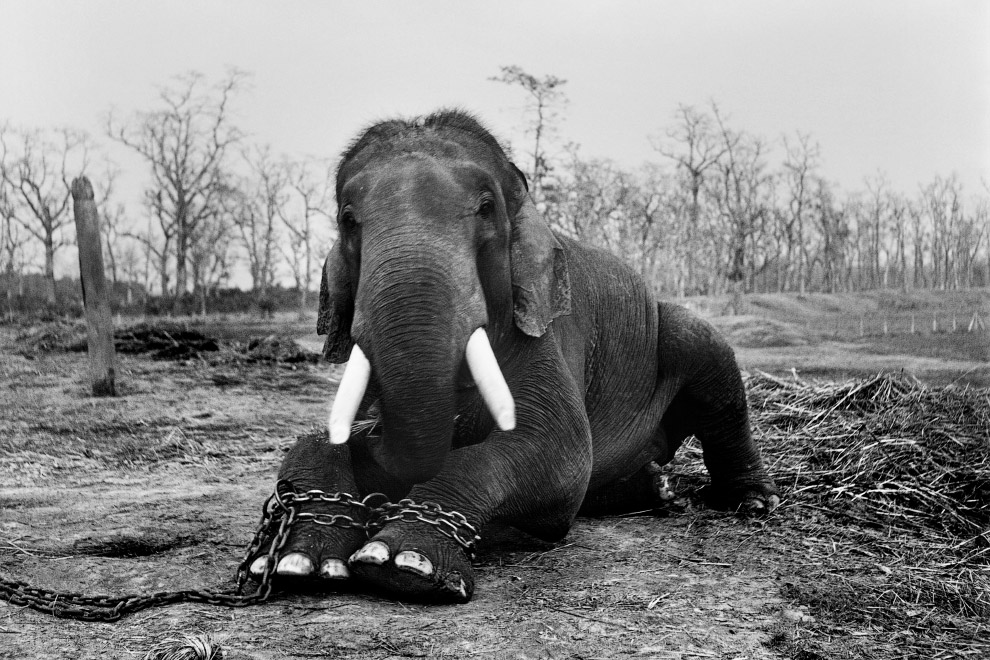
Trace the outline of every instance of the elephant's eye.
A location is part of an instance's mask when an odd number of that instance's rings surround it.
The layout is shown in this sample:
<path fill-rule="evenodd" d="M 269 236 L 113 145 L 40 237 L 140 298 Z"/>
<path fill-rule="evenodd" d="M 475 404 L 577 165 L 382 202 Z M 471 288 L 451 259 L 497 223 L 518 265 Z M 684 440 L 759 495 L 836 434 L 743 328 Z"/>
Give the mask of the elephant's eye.
<path fill-rule="evenodd" d="M 345 209 L 341 212 L 339 222 L 341 229 L 346 230 L 350 230 L 354 229 L 357 223 L 353 212 L 349 209 Z"/>
<path fill-rule="evenodd" d="M 480 202 L 477 213 L 482 219 L 489 219 L 495 214 L 495 205 L 493 200 L 486 197 Z"/>

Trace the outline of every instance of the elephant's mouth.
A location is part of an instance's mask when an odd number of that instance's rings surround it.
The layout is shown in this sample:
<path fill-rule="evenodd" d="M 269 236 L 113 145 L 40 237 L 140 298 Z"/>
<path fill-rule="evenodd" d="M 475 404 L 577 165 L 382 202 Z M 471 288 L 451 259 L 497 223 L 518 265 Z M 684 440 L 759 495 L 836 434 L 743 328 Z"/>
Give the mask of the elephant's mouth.
<path fill-rule="evenodd" d="M 515 410 L 514 401 L 496 359 L 484 328 L 475 329 L 469 339 L 465 351 L 465 361 L 473 381 L 497 425 L 502 431 L 512 431 L 515 426 Z M 370 379 L 372 370 L 370 363 L 359 346 L 354 344 L 329 416 L 329 432 L 331 444 L 342 444 L 348 440 L 358 409 Z"/>

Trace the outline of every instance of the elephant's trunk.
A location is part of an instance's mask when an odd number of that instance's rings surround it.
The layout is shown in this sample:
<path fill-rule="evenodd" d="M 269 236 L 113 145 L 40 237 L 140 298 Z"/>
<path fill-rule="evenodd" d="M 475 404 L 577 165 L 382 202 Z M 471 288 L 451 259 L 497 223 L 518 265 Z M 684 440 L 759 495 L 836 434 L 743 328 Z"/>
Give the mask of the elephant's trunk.
<path fill-rule="evenodd" d="M 423 482 L 439 473 L 452 443 L 455 414 L 455 378 L 464 358 L 498 426 L 507 431 L 514 426 L 514 405 L 483 328 L 471 327 L 462 310 L 458 310 L 453 289 L 442 267 L 396 268 L 394 251 L 388 269 L 371 269 L 358 297 L 367 305 L 358 311 L 351 331 L 356 343 L 331 412 L 330 422 L 331 442 L 345 442 L 372 370 L 379 384 L 383 431 L 381 450 L 377 458 L 384 469 L 405 482 Z M 375 271 L 388 273 L 376 282 Z"/>
<path fill-rule="evenodd" d="M 430 479 L 441 470 L 452 441 L 455 412 L 455 377 L 459 362 L 456 350 L 454 299 L 452 288 L 440 275 L 437 268 L 398 268 L 393 262 L 379 284 L 374 281 L 374 270 L 369 278 L 367 296 L 361 296 L 368 304 L 352 331 L 358 344 L 367 351 L 380 388 L 380 403 L 383 428 L 381 464 L 388 472 L 405 481 L 420 482 Z"/>

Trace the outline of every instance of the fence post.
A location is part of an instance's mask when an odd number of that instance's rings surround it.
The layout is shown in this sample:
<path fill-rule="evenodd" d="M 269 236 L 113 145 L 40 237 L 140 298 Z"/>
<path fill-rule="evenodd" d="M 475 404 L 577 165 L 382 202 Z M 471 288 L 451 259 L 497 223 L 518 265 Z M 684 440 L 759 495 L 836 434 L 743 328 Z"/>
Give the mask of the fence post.
<path fill-rule="evenodd" d="M 92 187 L 87 177 L 79 177 L 73 180 L 71 189 L 77 237 L 83 298 L 88 334 L 88 352 L 93 396 L 115 396 L 115 357 L 113 339 L 113 330 L 100 241 L 99 220 Z"/>
<path fill-rule="evenodd" d="M 974 330 L 981 331 L 985 329 L 982 319 L 979 314 L 979 311 L 974 311 L 973 315 L 969 323 L 967 330 L 968 334 L 974 332 Z"/>

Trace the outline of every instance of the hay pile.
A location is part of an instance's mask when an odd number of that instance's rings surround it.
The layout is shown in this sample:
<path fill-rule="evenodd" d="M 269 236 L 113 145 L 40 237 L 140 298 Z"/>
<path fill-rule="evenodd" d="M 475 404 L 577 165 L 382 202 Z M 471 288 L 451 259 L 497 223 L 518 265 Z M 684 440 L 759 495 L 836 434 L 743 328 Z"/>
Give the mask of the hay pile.
<path fill-rule="evenodd" d="M 298 343 L 289 337 L 273 334 L 268 336 L 253 338 L 246 342 L 231 342 L 229 347 L 233 353 L 245 361 L 250 362 L 295 364 L 300 363 L 317 364 L 320 360 L 320 355 L 302 348 Z"/>
<path fill-rule="evenodd" d="M 52 322 L 30 325 L 24 327 L 16 334 L 15 338 L 21 355 L 31 358 L 41 353 L 67 350 L 67 347 L 79 344 L 86 350 L 86 327 L 84 323 L 77 321 L 57 320 Z"/>
<path fill-rule="evenodd" d="M 182 324 L 161 322 L 141 323 L 136 325 L 119 329 L 114 332 L 114 341 L 117 352 L 132 354 L 147 354 L 155 360 L 181 360 L 197 358 L 204 353 L 213 353 L 220 349 L 217 340 Z M 80 350 L 86 350 L 85 343 Z"/>
<path fill-rule="evenodd" d="M 935 649 L 940 635 L 987 640 L 990 615 L 990 390 L 952 387 L 930 388 L 908 377 L 882 374 L 869 379 L 840 383 L 816 383 L 786 380 L 759 373 L 746 377 L 755 434 L 785 500 L 778 515 L 781 534 L 800 534 L 802 576 L 788 585 L 786 595 L 837 621 L 862 624 L 895 634 L 925 636 Z"/>
<path fill-rule="evenodd" d="M 320 360 L 320 354 L 304 349 L 290 337 L 273 334 L 244 341 L 217 339 L 180 322 L 154 320 L 116 329 L 114 333 L 115 349 L 121 354 L 146 355 L 152 359 L 179 361 L 203 359 L 212 364 L 262 363 L 295 364 L 317 364 Z M 88 348 L 85 323 L 60 321 L 30 327 L 19 333 L 16 338 L 22 354 L 28 357 L 57 351 L 86 352 Z"/>

